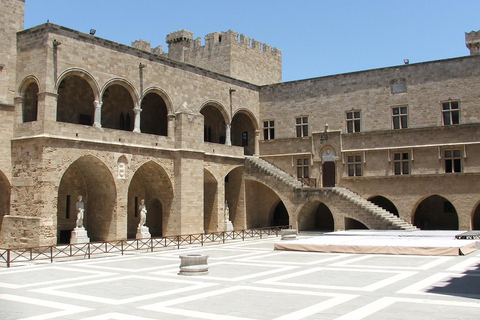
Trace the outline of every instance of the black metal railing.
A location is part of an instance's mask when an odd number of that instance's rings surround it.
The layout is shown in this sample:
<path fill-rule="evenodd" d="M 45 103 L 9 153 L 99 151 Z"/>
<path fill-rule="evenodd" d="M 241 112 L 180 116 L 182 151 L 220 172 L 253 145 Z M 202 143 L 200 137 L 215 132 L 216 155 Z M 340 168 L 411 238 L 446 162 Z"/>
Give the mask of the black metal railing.
<path fill-rule="evenodd" d="M 146 250 L 152 252 L 156 249 L 171 247 L 175 247 L 179 249 L 181 245 L 185 245 L 211 243 L 219 242 L 224 243 L 229 240 L 244 240 L 247 238 L 262 238 L 265 236 L 278 236 L 281 229 L 290 229 L 291 225 L 279 226 L 250 229 L 238 231 L 230 231 L 172 236 L 164 237 L 141 239 L 130 239 L 71 244 L 33 247 L 29 248 L 20 248 L 0 249 L 0 263 L 5 263 L 6 267 L 10 267 L 13 263 L 22 263 L 40 260 L 48 260 L 52 263 L 64 259 L 90 259 L 93 255 L 110 254 L 122 254 L 129 251 Z"/>

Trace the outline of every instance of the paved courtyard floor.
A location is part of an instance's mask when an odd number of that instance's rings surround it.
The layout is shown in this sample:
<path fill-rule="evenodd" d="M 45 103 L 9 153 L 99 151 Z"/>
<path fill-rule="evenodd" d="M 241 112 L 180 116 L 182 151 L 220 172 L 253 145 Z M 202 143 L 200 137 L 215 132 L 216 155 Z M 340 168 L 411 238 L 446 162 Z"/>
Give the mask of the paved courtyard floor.
<path fill-rule="evenodd" d="M 192 246 L 181 249 L 150 253 L 137 251 L 128 255 L 62 262 L 35 264 L 0 269 L 0 319 L 80 319 L 87 320 L 210 319 L 343 319 L 436 319 L 480 319 L 480 250 L 462 257 L 370 255 L 274 251 L 273 244 L 281 238 L 272 238 L 233 242 L 202 247 Z M 180 263 L 179 254 L 200 253 L 209 255 L 209 275 L 190 277 L 177 275 Z"/>

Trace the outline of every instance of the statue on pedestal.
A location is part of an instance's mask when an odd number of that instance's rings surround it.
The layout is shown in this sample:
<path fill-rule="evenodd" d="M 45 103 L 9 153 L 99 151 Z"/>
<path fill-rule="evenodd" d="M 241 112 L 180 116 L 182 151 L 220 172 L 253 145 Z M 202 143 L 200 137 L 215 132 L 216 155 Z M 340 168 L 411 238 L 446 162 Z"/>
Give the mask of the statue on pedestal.
<path fill-rule="evenodd" d="M 140 216 L 140 221 L 137 228 L 140 228 L 144 226 L 146 222 L 146 217 L 147 211 L 144 199 L 141 199 L 140 204 L 138 210 L 139 208 Z"/>
<path fill-rule="evenodd" d="M 83 228 L 84 214 L 84 204 L 82 200 L 82 196 L 80 194 L 77 199 L 76 205 L 77 215 L 76 224 L 76 228 Z"/>
<path fill-rule="evenodd" d="M 229 210 L 228 201 L 225 201 L 225 222 L 228 221 L 229 221 Z"/>

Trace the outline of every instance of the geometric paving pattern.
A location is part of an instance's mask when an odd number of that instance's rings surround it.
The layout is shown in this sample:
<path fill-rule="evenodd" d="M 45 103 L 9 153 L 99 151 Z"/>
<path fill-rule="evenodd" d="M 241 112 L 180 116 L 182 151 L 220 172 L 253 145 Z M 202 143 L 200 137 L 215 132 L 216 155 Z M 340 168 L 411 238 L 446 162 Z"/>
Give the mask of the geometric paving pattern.
<path fill-rule="evenodd" d="M 159 319 L 225 319 L 229 320 L 310 319 L 366 320 L 381 319 L 480 319 L 480 252 L 452 257 L 343 254 L 283 251 L 273 251 L 273 244 L 281 238 L 268 238 L 206 246 L 189 246 L 181 249 L 155 252 L 135 252 L 128 255 L 44 264 L 32 264 L 0 269 L 0 320 L 19 319 L 148 320 Z M 179 254 L 200 253 L 209 255 L 209 274 L 205 276 L 179 277 Z"/>

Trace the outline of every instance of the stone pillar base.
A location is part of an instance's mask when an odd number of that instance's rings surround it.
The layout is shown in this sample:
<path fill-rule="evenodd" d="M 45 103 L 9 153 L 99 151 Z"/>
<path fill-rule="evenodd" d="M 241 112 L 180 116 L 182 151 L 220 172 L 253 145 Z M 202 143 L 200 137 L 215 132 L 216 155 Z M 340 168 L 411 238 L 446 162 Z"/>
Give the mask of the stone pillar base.
<path fill-rule="evenodd" d="M 143 226 L 138 228 L 137 227 L 136 239 L 147 239 L 151 238 L 151 235 L 149 231 L 149 228 L 145 226 Z"/>
<path fill-rule="evenodd" d="M 180 267 L 180 271 L 178 275 L 192 276 L 199 275 L 208 275 L 208 264 L 207 260 L 209 255 L 199 254 L 189 254 L 187 255 L 180 255 L 181 262 Z"/>
<path fill-rule="evenodd" d="M 228 221 L 225 222 L 225 226 L 224 230 L 227 231 L 232 231 L 234 230 L 232 222 L 228 220 Z"/>
<path fill-rule="evenodd" d="M 81 228 L 74 228 L 74 229 L 71 233 L 70 245 L 71 244 L 86 243 L 90 242 L 90 238 L 89 240 L 86 229 L 83 227 Z"/>
<path fill-rule="evenodd" d="M 297 232 L 297 230 L 295 229 L 282 229 L 281 232 L 281 240 L 296 240 Z"/>

